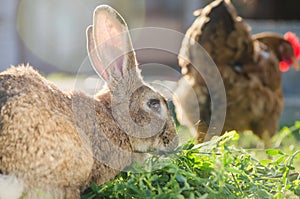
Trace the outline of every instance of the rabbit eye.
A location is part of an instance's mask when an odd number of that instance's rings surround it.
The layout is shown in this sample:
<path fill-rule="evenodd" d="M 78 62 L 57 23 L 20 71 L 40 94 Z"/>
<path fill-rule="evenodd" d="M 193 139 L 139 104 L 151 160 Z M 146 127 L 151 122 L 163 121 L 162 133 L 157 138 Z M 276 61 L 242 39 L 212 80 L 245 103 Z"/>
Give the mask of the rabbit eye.
<path fill-rule="evenodd" d="M 149 108 L 154 110 L 158 112 L 159 112 L 161 108 L 160 104 L 160 100 L 158 99 L 150 99 L 147 103 L 147 104 Z"/>

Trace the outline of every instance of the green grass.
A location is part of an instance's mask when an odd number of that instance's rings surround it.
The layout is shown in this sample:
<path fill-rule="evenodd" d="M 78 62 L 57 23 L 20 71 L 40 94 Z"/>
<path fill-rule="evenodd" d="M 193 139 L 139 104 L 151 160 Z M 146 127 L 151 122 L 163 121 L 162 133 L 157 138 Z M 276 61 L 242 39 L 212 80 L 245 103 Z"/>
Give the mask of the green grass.
<path fill-rule="evenodd" d="M 272 141 L 274 149 L 260 149 L 250 148 L 254 145 L 250 142 L 258 143 L 256 139 L 252 134 L 243 135 L 240 137 L 236 132 L 230 132 L 209 142 L 194 146 L 192 140 L 182 145 L 174 154 L 163 156 L 154 156 L 146 161 L 143 165 L 134 164 L 129 172 L 123 172 L 113 180 L 99 187 L 93 185 L 82 195 L 82 199 L 105 198 L 167 198 L 217 198 L 272 198 L 280 199 L 289 198 L 298 198 L 300 195 L 300 177 L 297 172 L 300 168 L 300 146 L 299 142 L 300 130 L 300 122 L 296 122 L 294 126 L 290 127 L 285 127 L 274 137 Z"/>

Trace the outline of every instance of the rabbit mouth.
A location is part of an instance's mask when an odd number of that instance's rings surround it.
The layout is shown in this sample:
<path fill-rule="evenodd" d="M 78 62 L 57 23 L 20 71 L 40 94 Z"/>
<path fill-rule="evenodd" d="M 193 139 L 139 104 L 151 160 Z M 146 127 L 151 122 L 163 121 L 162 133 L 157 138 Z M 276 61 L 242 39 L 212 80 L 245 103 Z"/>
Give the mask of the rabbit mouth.
<path fill-rule="evenodd" d="M 175 126 L 174 129 L 169 127 L 166 123 L 159 137 L 162 139 L 163 144 L 166 150 L 168 151 L 172 151 L 177 147 L 179 143 L 179 139 L 178 135 L 176 131 L 176 130 Z"/>
<path fill-rule="evenodd" d="M 159 133 L 158 133 L 154 136 L 148 138 L 144 138 L 142 142 L 142 140 L 138 141 L 144 143 L 142 144 L 135 144 L 136 148 L 132 151 L 135 153 L 144 153 L 159 154 L 172 153 L 176 148 L 178 145 L 178 141 L 179 139 L 175 129 L 173 130 L 169 128 L 168 124 L 165 124 Z"/>
<path fill-rule="evenodd" d="M 152 151 L 154 154 L 166 154 L 173 153 L 174 151 L 177 147 L 179 143 L 179 138 L 177 134 L 175 128 L 173 132 L 172 128 L 171 130 L 167 124 L 166 123 L 165 125 L 161 132 L 156 139 L 158 139 L 158 143 L 159 143 L 156 148 Z"/>

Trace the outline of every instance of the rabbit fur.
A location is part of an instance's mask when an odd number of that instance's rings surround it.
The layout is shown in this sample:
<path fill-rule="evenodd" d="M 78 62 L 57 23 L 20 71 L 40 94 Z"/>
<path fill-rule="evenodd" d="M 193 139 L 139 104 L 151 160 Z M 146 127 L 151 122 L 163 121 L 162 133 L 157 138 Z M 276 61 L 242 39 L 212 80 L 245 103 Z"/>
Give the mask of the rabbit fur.
<path fill-rule="evenodd" d="M 143 82 L 139 72 L 127 25 L 122 17 L 111 7 L 103 5 L 95 8 L 93 24 L 87 28 L 87 38 L 89 58 L 95 70 L 106 81 L 106 86 L 94 98 L 77 91 L 69 93 L 64 92 L 48 81 L 29 65 L 22 65 L 8 69 L 0 74 L 0 172 L 2 180 L 4 176 L 17 176 L 23 189 L 22 198 L 79 198 L 82 191 L 93 182 L 100 185 L 113 178 L 125 167 L 131 164 L 135 157 L 139 157 L 144 153 L 156 151 L 171 151 L 178 145 L 178 138 L 173 120 L 165 99 L 155 90 Z M 149 128 L 156 131 L 149 133 Z"/>

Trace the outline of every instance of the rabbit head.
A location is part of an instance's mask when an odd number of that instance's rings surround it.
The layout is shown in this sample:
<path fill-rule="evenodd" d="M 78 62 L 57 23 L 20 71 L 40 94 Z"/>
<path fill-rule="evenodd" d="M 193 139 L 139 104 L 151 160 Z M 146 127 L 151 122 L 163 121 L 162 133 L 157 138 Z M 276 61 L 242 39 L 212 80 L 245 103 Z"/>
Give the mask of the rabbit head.
<path fill-rule="evenodd" d="M 172 119 L 171 114 L 165 99 L 156 91 L 143 81 L 139 71 L 135 53 L 131 41 L 127 25 L 123 18 L 113 8 L 103 5 L 96 8 L 94 12 L 93 24 L 87 28 L 87 36 L 88 52 L 90 60 L 95 70 L 105 81 L 110 94 L 111 106 L 111 110 L 113 117 L 119 128 L 127 134 L 132 148 L 133 152 L 170 151 L 176 147 L 178 143 L 178 139 L 175 128 L 175 125 Z"/>

